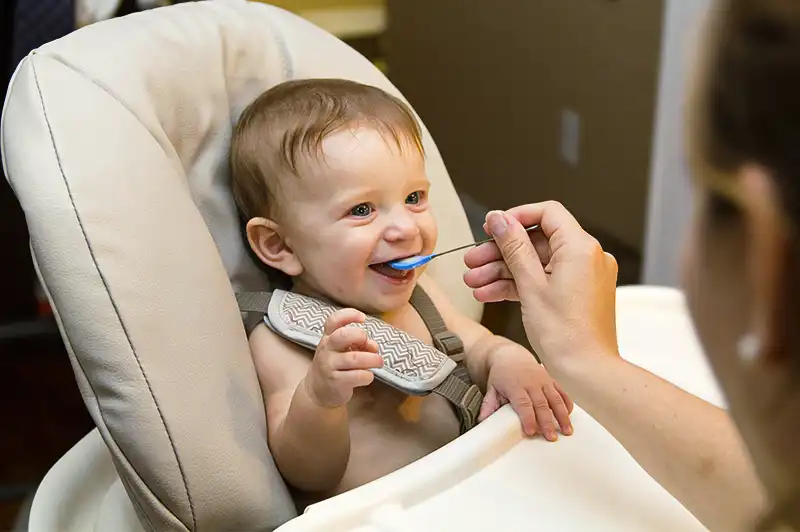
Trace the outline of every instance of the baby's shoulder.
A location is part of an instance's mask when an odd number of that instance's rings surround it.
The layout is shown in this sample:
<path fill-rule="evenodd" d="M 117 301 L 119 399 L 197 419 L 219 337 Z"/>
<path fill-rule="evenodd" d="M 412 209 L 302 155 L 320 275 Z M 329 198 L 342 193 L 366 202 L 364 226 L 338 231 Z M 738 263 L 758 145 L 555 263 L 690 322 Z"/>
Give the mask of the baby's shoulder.
<path fill-rule="evenodd" d="M 313 351 L 287 340 L 267 327 L 265 324 L 261 323 L 253 329 L 249 339 L 250 350 L 259 375 L 280 372 L 290 372 L 300 371 L 305 372 L 310 364 L 313 357 Z"/>

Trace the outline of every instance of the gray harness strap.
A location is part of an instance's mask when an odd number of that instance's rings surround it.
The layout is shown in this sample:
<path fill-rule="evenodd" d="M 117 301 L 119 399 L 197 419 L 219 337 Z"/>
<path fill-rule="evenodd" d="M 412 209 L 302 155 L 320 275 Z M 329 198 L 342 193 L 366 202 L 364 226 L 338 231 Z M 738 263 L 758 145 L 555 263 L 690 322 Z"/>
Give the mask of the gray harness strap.
<path fill-rule="evenodd" d="M 246 293 L 236 293 L 237 302 L 245 327 L 248 338 L 257 325 L 262 323 L 273 292 L 248 292 Z"/>
<path fill-rule="evenodd" d="M 434 347 L 452 359 L 457 364 L 455 368 L 432 392 L 447 399 L 454 408 L 460 423 L 460 430 L 462 435 L 476 425 L 479 412 L 483 397 L 478 387 L 472 383 L 465 365 L 463 344 L 457 335 L 448 330 L 440 314 L 430 298 L 418 285 L 412 294 L 411 303 L 427 327 L 433 340 Z M 236 293 L 237 300 L 248 337 L 258 324 L 263 322 L 272 297 L 271 292 Z"/>
<path fill-rule="evenodd" d="M 417 285 L 412 294 L 411 303 L 422 319 L 431 334 L 435 347 L 444 353 L 457 363 L 456 367 L 448 377 L 434 392 L 446 398 L 455 408 L 461 424 L 461 432 L 465 432 L 476 425 L 483 398 L 479 388 L 471 380 L 464 361 L 464 348 L 461 339 L 447 328 L 441 315 L 433 302 L 424 290 Z"/>

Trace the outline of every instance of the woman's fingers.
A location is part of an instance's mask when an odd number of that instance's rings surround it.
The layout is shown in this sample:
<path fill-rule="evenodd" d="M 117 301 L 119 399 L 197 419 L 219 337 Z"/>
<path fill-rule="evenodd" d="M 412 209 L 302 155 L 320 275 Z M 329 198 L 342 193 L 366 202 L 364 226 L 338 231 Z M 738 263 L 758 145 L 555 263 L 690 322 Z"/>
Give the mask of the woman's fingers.
<path fill-rule="evenodd" d="M 501 251 L 495 242 L 487 242 L 472 249 L 465 254 L 464 261 L 468 268 L 472 269 L 479 268 L 494 262 L 502 262 L 503 258 Z M 529 236 L 541 264 L 546 264 L 550 261 L 551 253 L 548 240 L 539 230 L 529 232 Z"/>
<path fill-rule="evenodd" d="M 509 209 L 506 214 L 518 220 L 523 226 L 528 227 L 536 224 L 540 225 L 542 231 L 545 237 L 549 239 L 557 232 L 562 230 L 573 235 L 583 231 L 580 225 L 575 218 L 561 203 L 554 201 L 548 201 L 539 203 L 523 205 Z"/>
<path fill-rule="evenodd" d="M 502 260 L 502 255 L 497 245 L 493 242 L 487 242 L 469 250 L 464 257 L 464 261 L 467 267 L 471 269 L 478 268 L 493 262 L 500 261 Z"/>
<path fill-rule="evenodd" d="M 548 239 L 544 235 L 542 232 L 538 230 L 530 233 L 530 237 L 540 261 L 544 265 L 549 264 L 551 257 L 551 251 Z"/>
<path fill-rule="evenodd" d="M 519 296 L 516 285 L 513 280 L 501 280 L 473 290 L 473 297 L 478 301 L 485 303 L 489 303 L 505 301 L 519 301 Z"/>
<path fill-rule="evenodd" d="M 604 252 L 598 241 L 583 230 L 575 218 L 558 202 L 547 202 L 516 207 L 505 212 L 491 212 L 487 217 L 486 229 L 495 240 L 470 250 L 464 257 L 469 270 L 463 278 L 477 300 L 486 303 L 507 300 L 521 302 L 524 326 L 528 339 L 544 363 L 553 364 L 570 357 L 581 357 L 591 350 L 603 350 L 612 353 L 616 350 L 615 319 L 616 260 Z M 574 408 L 568 397 L 564 396 L 565 410 Z M 524 228 L 537 224 L 541 227 L 527 233 Z"/>
<path fill-rule="evenodd" d="M 464 280 L 467 286 L 476 289 L 490 284 L 496 281 L 503 280 L 514 280 L 505 263 L 501 261 L 496 261 L 474 269 L 469 270 L 464 276 Z"/>
<path fill-rule="evenodd" d="M 491 212 L 487 217 L 487 224 L 490 231 L 508 269 L 512 274 L 519 291 L 527 293 L 534 290 L 537 285 L 543 284 L 545 275 L 543 268 L 533 244 L 528 234 L 518 220 L 501 212 Z"/>

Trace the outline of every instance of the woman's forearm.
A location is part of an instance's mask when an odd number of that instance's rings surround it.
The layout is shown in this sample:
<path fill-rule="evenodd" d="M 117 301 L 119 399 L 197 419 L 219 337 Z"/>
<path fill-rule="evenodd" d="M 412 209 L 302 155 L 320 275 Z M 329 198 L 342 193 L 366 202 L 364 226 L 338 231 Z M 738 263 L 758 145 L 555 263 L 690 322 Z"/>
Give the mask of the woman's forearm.
<path fill-rule="evenodd" d="M 734 531 L 750 527 L 764 507 L 764 494 L 735 427 L 727 412 L 616 356 L 600 355 L 590 359 L 572 360 L 573 368 L 551 368 L 551 372 L 561 383 L 574 400 L 612 434 L 647 472 L 711 530 Z"/>
<path fill-rule="evenodd" d="M 331 490 L 338 486 L 344 475 L 348 464 L 350 451 L 350 442 L 347 407 L 327 408 L 317 404 L 311 399 L 303 379 L 297 387 L 285 418 L 273 435 L 270 447 L 278 468 L 288 483 L 296 488 L 310 492 L 322 492 Z"/>

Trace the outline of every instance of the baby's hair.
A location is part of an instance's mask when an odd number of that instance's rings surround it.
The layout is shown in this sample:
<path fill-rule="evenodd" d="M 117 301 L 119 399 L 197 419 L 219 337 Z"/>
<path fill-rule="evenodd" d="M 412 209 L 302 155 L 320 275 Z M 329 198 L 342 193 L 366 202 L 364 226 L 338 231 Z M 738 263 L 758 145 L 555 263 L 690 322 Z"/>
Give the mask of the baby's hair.
<path fill-rule="evenodd" d="M 381 133 L 387 142 L 393 142 L 401 151 L 410 148 L 424 156 L 421 128 L 414 114 L 406 104 L 399 99 L 376 87 L 341 79 L 306 79 L 284 82 L 266 91 L 244 110 L 233 132 L 230 160 L 233 196 L 245 219 L 269 215 L 276 207 L 274 200 L 280 177 L 289 175 L 301 177 L 300 160 L 322 157 L 321 145 L 328 136 L 345 128 L 364 126 L 372 128 Z"/>

